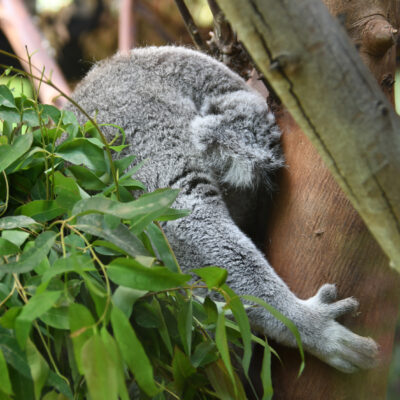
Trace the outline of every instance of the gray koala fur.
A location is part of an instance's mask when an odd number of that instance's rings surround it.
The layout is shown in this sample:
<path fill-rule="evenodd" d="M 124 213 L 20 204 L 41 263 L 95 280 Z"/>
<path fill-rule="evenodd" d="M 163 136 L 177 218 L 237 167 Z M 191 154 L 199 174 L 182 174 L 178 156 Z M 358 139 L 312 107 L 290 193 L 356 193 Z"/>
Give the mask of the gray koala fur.
<path fill-rule="evenodd" d="M 95 65 L 77 88 L 73 97 L 90 115 L 97 115 L 98 122 L 117 124 L 125 130 L 129 146 L 122 155 L 135 154 L 139 160 L 148 159 L 137 175 L 147 186 L 150 191 L 163 187 L 182 188 L 174 207 L 192 210 L 189 217 L 165 223 L 164 229 L 180 264 L 185 269 L 208 265 L 216 265 L 226 268 L 229 273 L 228 284 L 239 294 L 251 294 L 263 299 L 293 321 L 299 330 L 305 349 L 337 369 L 347 372 L 374 366 L 378 351 L 376 343 L 372 339 L 359 336 L 335 321 L 338 316 L 356 311 L 358 304 L 353 297 L 336 301 L 336 287 L 331 284 L 323 285 L 314 297 L 306 300 L 297 298 L 275 272 L 263 255 L 239 227 L 246 221 L 254 204 L 256 189 L 268 184 L 271 173 L 284 164 L 279 147 L 280 132 L 264 99 L 224 65 L 201 53 L 182 47 L 148 47 L 133 50 L 127 55 L 118 54 L 109 60 Z M 286 345 L 295 346 L 294 338 L 287 328 L 263 309 L 255 308 L 248 312 L 253 329 Z M 106 135 L 110 138 L 115 135 L 115 131 L 105 128 Z"/>

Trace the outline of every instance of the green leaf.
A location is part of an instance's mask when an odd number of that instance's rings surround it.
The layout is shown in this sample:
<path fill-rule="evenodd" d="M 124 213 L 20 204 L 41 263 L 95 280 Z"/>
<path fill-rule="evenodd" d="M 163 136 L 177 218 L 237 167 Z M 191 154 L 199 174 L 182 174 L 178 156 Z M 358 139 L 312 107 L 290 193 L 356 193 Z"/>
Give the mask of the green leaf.
<path fill-rule="evenodd" d="M 273 396 L 273 390 L 271 372 L 271 353 L 270 348 L 266 339 L 265 343 L 264 354 L 262 364 L 261 374 L 260 375 L 262 383 L 263 389 L 263 395 L 262 400 L 272 400 Z"/>
<path fill-rule="evenodd" d="M 15 320 L 21 311 L 22 307 L 20 306 L 16 306 L 8 309 L 0 318 L 0 325 L 4 328 L 10 329 L 14 329 Z"/>
<path fill-rule="evenodd" d="M 135 311 L 133 315 L 135 322 L 140 326 L 146 328 L 154 328 L 159 329 L 161 325 L 156 312 L 153 308 L 152 305 L 144 302 L 139 302 L 135 307 Z"/>
<path fill-rule="evenodd" d="M 84 374 L 89 391 L 90 397 L 97 400 L 118 400 L 118 385 L 117 374 L 113 359 L 109 352 L 107 347 L 100 336 L 95 334 L 86 341 L 82 348 L 82 365 Z"/>
<path fill-rule="evenodd" d="M 3 229 L 8 229 L 6 230 L 17 228 L 27 228 L 35 224 L 39 224 L 35 220 L 29 217 L 22 215 L 18 216 L 10 216 L 4 217 L 0 219 L 0 230 Z"/>
<path fill-rule="evenodd" d="M 34 392 L 34 388 L 32 378 L 29 379 L 20 373 L 21 372 L 11 367 L 9 368 L 10 376 L 14 393 L 14 399 L 26 399 L 33 400 L 35 397 Z"/>
<path fill-rule="evenodd" d="M 114 306 L 111 312 L 111 321 L 115 337 L 123 358 L 126 363 L 133 374 L 138 384 L 145 393 L 149 396 L 155 396 L 159 391 L 156 386 L 154 380 L 153 369 L 141 343 L 138 339 L 129 321 L 123 312 Z"/>
<path fill-rule="evenodd" d="M 69 323 L 70 327 L 74 353 L 77 366 L 80 373 L 83 374 L 84 372 L 82 364 L 82 360 L 81 356 L 82 352 L 82 348 L 85 343 L 89 338 L 93 336 L 95 322 L 93 317 L 89 310 L 84 306 L 80 304 L 71 304 L 69 307 Z"/>
<path fill-rule="evenodd" d="M 8 298 L 7 302 L 5 304 L 9 307 L 14 306 L 18 306 L 22 305 L 22 301 L 20 301 L 18 295 L 14 289 L 14 291 L 10 298 L 9 296 L 11 293 L 13 285 L 14 284 L 10 282 L 9 286 L 2 282 L 0 282 L 0 302 L 4 301 L 6 297 Z"/>
<path fill-rule="evenodd" d="M 56 392 L 57 391 L 52 391 L 47 393 L 46 394 L 42 399 L 43 400 L 66 400 L 69 398 L 65 396 Z"/>
<path fill-rule="evenodd" d="M 217 288 L 224 284 L 228 275 L 225 269 L 213 266 L 206 267 L 191 270 L 202 279 L 206 284 L 209 289 Z"/>
<path fill-rule="evenodd" d="M 230 357 L 225 325 L 225 316 L 223 311 L 218 316 L 215 337 L 215 341 L 223 362 L 225 366 L 229 376 L 232 383 L 235 388 L 235 393 L 237 393 L 234 374 L 232 365 Z"/>
<path fill-rule="evenodd" d="M 158 332 L 166 347 L 171 357 L 173 353 L 173 350 L 171 340 L 169 333 L 163 313 L 159 302 L 157 298 L 154 297 L 152 303 L 153 309 L 155 312 L 158 318 L 160 325 L 159 329 L 158 327 Z"/>
<path fill-rule="evenodd" d="M 53 307 L 41 316 L 40 319 L 47 325 L 57 329 L 62 329 L 67 330 L 70 328 L 69 323 L 69 307 Z"/>
<path fill-rule="evenodd" d="M 118 258 L 109 263 L 107 270 L 109 277 L 115 283 L 136 289 L 154 291 L 158 291 L 178 287 L 182 285 L 191 279 L 191 275 L 175 273 L 163 267 L 155 267 L 149 268 L 143 266 L 134 259 Z"/>
<path fill-rule="evenodd" d="M 6 239 L 14 244 L 19 247 L 24 243 L 29 236 L 30 236 L 28 232 L 21 231 L 17 230 L 8 230 L 2 232 L 2 238 Z"/>
<path fill-rule="evenodd" d="M 188 216 L 191 212 L 190 210 L 184 209 L 181 210 L 177 209 L 169 208 L 160 216 L 155 219 L 158 221 L 167 221 L 174 220 Z"/>
<path fill-rule="evenodd" d="M 218 359 L 216 345 L 212 342 L 206 341 L 208 342 L 202 342 L 196 346 L 195 350 L 191 357 L 191 362 L 194 367 L 202 367 L 206 365 L 216 361 Z"/>
<path fill-rule="evenodd" d="M 16 254 L 20 251 L 19 247 L 17 246 L 13 243 L 3 238 L 0 238 L 0 256 L 6 256 Z"/>
<path fill-rule="evenodd" d="M 235 386 L 233 383 L 222 360 L 219 360 L 214 363 L 207 365 L 205 369 L 208 379 L 216 393 L 219 399 L 224 400 L 242 400 L 247 398 L 243 387 L 239 378 L 236 373 L 234 374 L 235 378 Z"/>
<path fill-rule="evenodd" d="M 32 380 L 30 368 L 27 361 L 26 356 L 21 350 L 16 340 L 9 332 L 4 329 L 0 329 L 0 348 L 2 352 L 7 363 L 13 367 L 20 374 L 26 378 L 30 381 Z"/>
<path fill-rule="evenodd" d="M 42 282 L 48 281 L 57 275 L 70 272 L 75 272 L 82 275 L 82 272 L 95 270 L 92 258 L 87 255 L 74 253 L 66 258 L 60 258 L 55 261 L 51 268 L 46 271 L 42 276 Z"/>
<path fill-rule="evenodd" d="M 25 125 L 29 126 L 30 127 L 36 127 L 40 126 L 38 115 L 35 109 L 25 109 L 23 112 L 22 119 Z"/>
<path fill-rule="evenodd" d="M 57 170 L 54 175 L 54 191 L 57 196 L 56 201 L 61 208 L 69 210 L 73 208 L 74 204 L 82 198 L 79 188 L 76 182 L 73 178 L 68 178 L 64 176 Z"/>
<path fill-rule="evenodd" d="M 179 392 L 182 393 L 186 382 L 188 378 L 196 372 L 196 369 L 192 365 L 189 358 L 177 347 L 175 347 L 174 352 L 174 357 L 172 363 L 173 374 L 174 380 L 174 384 Z"/>
<path fill-rule="evenodd" d="M 290 331 L 291 331 L 295 338 L 297 343 L 302 361 L 299 371 L 299 376 L 303 370 L 305 365 L 304 352 L 301 341 L 300 335 L 297 328 L 291 320 L 286 317 L 278 311 L 273 307 L 264 301 L 254 296 L 248 295 L 243 295 L 242 298 L 251 302 L 259 305 L 264 308 L 272 315 L 277 319 L 286 325 Z"/>
<path fill-rule="evenodd" d="M 19 111 L 13 109 L 9 109 L 4 107 L 0 109 L 0 120 L 7 121 L 7 123 L 12 124 L 19 124 L 21 120 L 21 116 Z"/>
<path fill-rule="evenodd" d="M 22 309 L 21 313 L 18 316 L 15 321 L 15 334 L 18 342 L 21 348 L 25 348 L 26 342 L 27 341 L 32 323 L 35 319 L 39 317 L 51 308 L 59 298 L 62 292 L 63 291 L 48 291 L 34 295 Z"/>
<path fill-rule="evenodd" d="M 104 215 L 87 215 L 78 218 L 77 224 L 74 226 L 78 229 L 82 231 L 105 239 L 124 251 L 129 255 L 133 257 L 140 256 L 148 256 L 149 254 L 140 240 L 136 236 L 131 233 L 125 225 L 121 224 L 114 229 L 110 229 L 105 221 Z"/>
<path fill-rule="evenodd" d="M 8 87 L 4 85 L 0 85 L 0 105 L 3 106 L 10 108 L 17 109 L 15 102 L 14 97 L 12 93 Z"/>
<path fill-rule="evenodd" d="M 137 180 L 128 177 L 125 179 L 121 181 L 123 182 L 119 182 L 119 186 L 127 187 L 131 189 L 129 190 L 146 190 L 146 189 L 145 185 L 141 182 Z"/>
<path fill-rule="evenodd" d="M 104 151 L 97 146 L 92 143 L 88 140 L 84 138 L 77 138 L 65 142 L 58 147 L 55 154 L 61 157 L 65 160 L 77 165 L 83 165 L 93 170 L 100 171 L 104 171 L 107 169 L 105 159 Z"/>
<path fill-rule="evenodd" d="M 193 316 L 192 313 L 192 299 L 189 299 L 189 301 L 181 301 L 177 318 L 178 325 L 178 329 L 185 352 L 189 357 L 191 353 L 192 331 Z"/>
<path fill-rule="evenodd" d="M 60 392 L 59 396 L 56 400 L 64 400 L 68 399 L 73 400 L 74 397 L 69 386 L 64 379 L 61 378 L 61 377 L 51 370 L 50 369 L 49 377 L 47 381 L 47 385 L 53 388 L 54 388 Z"/>
<path fill-rule="evenodd" d="M 152 244 L 154 250 L 157 254 L 158 257 L 170 271 L 175 272 L 179 272 L 179 266 L 176 259 L 174 254 L 169 244 L 165 235 L 159 227 L 153 223 L 151 223 L 146 227 L 146 232 Z"/>
<path fill-rule="evenodd" d="M 22 254 L 19 261 L 11 262 L 2 266 L 1 268 L 2 272 L 13 273 L 23 273 L 28 272 L 34 269 L 42 260 L 47 255 L 54 243 L 57 235 L 54 231 L 45 231 L 38 236 L 34 242 L 34 246 Z"/>
<path fill-rule="evenodd" d="M 129 155 L 115 161 L 115 165 L 119 172 L 121 176 L 127 168 L 131 165 L 136 158 L 136 156 L 134 155 Z"/>
<path fill-rule="evenodd" d="M 49 366 L 35 346 L 30 340 L 28 340 L 26 349 L 27 359 L 29 364 L 34 385 L 35 400 L 40 400 L 40 396 L 45 383 L 49 374 Z"/>
<path fill-rule="evenodd" d="M 101 190 L 105 188 L 106 184 L 99 179 L 96 174 L 87 168 L 80 166 L 76 165 L 68 166 L 68 169 L 76 179 L 79 185 L 83 188 L 87 190 Z"/>
<path fill-rule="evenodd" d="M 129 319 L 132 313 L 134 303 L 140 298 L 148 292 L 146 291 L 139 290 L 121 286 L 119 286 L 115 291 L 112 297 L 113 303 L 116 307 L 117 306 Z"/>
<path fill-rule="evenodd" d="M 46 222 L 51 220 L 65 213 L 66 209 L 60 205 L 57 201 L 51 200 L 35 200 L 17 208 L 15 212 L 17 214 L 22 214 L 33 218 L 39 222 Z"/>
<path fill-rule="evenodd" d="M 12 144 L 13 145 L 4 145 L 0 146 L 0 173 L 25 153 L 30 149 L 33 140 L 33 136 L 31 133 L 27 133 L 24 135 L 18 136 Z"/>
<path fill-rule="evenodd" d="M 118 348 L 117 344 L 115 340 L 108 332 L 105 328 L 101 328 L 101 335 L 102 339 L 105 344 L 112 359 L 116 372 L 117 378 L 118 392 L 122 400 L 129 400 L 129 396 L 126 384 L 125 376 L 122 357 Z"/>
<path fill-rule="evenodd" d="M 229 306 L 239 327 L 241 335 L 244 348 L 242 360 L 242 364 L 244 372 L 247 378 L 248 376 L 252 353 L 251 337 L 252 335 L 250 325 L 247 314 L 245 308 L 240 299 L 233 290 L 226 285 L 221 286 L 223 290 L 222 292 L 225 298 L 226 302 Z"/>
<path fill-rule="evenodd" d="M 1 391 L 9 395 L 13 394 L 10 378 L 5 358 L 1 349 L 0 347 L 0 385 Z"/>
<path fill-rule="evenodd" d="M 93 197 L 79 201 L 74 207 L 72 211 L 72 215 L 81 215 L 89 213 L 99 213 L 112 215 L 124 219 L 131 219 L 135 218 L 135 224 L 143 225 L 143 223 L 150 223 L 157 215 L 161 215 L 163 211 L 171 205 L 179 192 L 178 190 L 165 189 L 161 189 L 147 195 L 143 195 L 139 199 L 126 203 L 122 203 L 102 197 Z"/>
<path fill-rule="evenodd" d="M 42 106 L 41 104 L 42 114 L 45 117 L 49 117 L 53 120 L 56 125 L 58 124 L 61 116 L 61 112 L 55 107 L 51 105 L 45 104 L 43 104 Z"/>
<path fill-rule="evenodd" d="M 206 325 L 209 325 L 216 324 L 218 317 L 218 310 L 216 304 L 208 297 L 207 296 L 204 300 L 204 304 L 203 305 L 205 310 L 207 314 L 207 318 Z"/>

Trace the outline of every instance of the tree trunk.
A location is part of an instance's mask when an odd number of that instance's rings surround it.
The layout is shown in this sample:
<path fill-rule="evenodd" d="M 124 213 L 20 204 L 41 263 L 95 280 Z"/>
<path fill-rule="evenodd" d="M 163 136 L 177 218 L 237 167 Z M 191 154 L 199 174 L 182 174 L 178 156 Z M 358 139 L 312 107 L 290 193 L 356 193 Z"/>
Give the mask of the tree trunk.
<path fill-rule="evenodd" d="M 278 118 L 283 131 L 283 144 L 288 166 L 282 173 L 278 193 L 274 201 L 266 249 L 269 261 L 299 297 L 306 298 L 314 294 L 321 284 L 328 282 L 337 283 L 340 297 L 355 296 L 360 300 L 360 313 L 356 318 L 349 316 L 340 321 L 360 334 L 372 336 L 381 345 L 381 361 L 379 367 L 371 371 L 347 375 L 338 372 L 310 356 L 306 356 L 306 369 L 300 378 L 296 379 L 299 363 L 298 351 L 279 348 L 278 353 L 283 357 L 284 367 L 276 363 L 274 371 L 275 399 L 302 400 L 385 399 L 387 375 L 392 349 L 394 332 L 400 298 L 400 275 L 388 267 L 388 259 L 377 244 L 361 219 L 335 181 L 315 149 L 288 112 L 283 111 Z M 372 164 L 357 167 L 359 159 L 366 159 L 378 150 L 367 137 L 369 128 L 375 138 L 387 135 L 388 143 L 398 132 L 399 122 L 358 61 L 353 58 L 350 47 L 343 39 L 339 30 L 329 21 L 317 3 L 312 1 L 252 1 L 249 7 L 239 1 L 218 1 L 249 51 L 304 130 L 313 137 L 335 175 L 345 179 L 344 187 L 348 186 L 355 176 L 366 180 L 351 188 L 350 197 L 359 210 L 365 207 L 358 204 L 370 196 L 375 197 L 373 189 L 365 190 L 369 183 L 366 173 Z M 333 15 L 340 15 L 353 40 L 358 46 L 364 61 L 371 69 L 387 96 L 392 100 L 392 85 L 395 62 L 391 24 L 397 26 L 398 1 L 325 0 Z M 380 115 L 376 113 L 368 118 L 368 106 L 378 102 L 386 107 L 392 123 L 379 126 Z M 386 169 L 382 163 L 399 157 L 399 143 L 393 145 L 397 152 L 392 155 L 382 148 L 380 152 L 381 167 L 372 168 L 372 176 Z M 392 200 L 399 203 L 399 186 L 396 177 L 400 170 L 393 161 L 393 175 L 386 181 L 395 187 Z M 365 208 L 387 210 L 383 203 Z M 368 128 L 364 117 L 373 124 Z M 395 252 L 388 251 L 393 260 Z M 387 219 L 397 219 L 398 213 L 393 216 Z M 378 229 L 385 229 L 382 222 Z M 383 16 L 389 17 L 390 25 Z M 356 173 L 348 172 L 353 167 Z"/>

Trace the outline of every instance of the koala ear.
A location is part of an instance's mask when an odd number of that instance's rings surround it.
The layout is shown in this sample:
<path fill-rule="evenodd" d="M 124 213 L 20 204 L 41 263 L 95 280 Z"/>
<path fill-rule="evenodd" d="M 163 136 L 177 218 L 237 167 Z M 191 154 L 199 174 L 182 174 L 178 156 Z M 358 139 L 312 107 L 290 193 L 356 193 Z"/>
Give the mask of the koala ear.
<path fill-rule="evenodd" d="M 208 115 L 204 116 L 198 116 L 194 118 L 190 126 L 192 143 L 197 151 L 202 155 L 202 159 L 205 165 L 212 170 L 222 183 L 226 183 L 234 187 L 251 188 L 257 186 L 261 179 L 265 185 L 269 185 L 268 176 L 274 162 L 274 156 L 268 148 L 264 149 L 254 143 L 248 143 L 241 137 L 239 128 L 235 130 L 235 126 L 231 124 L 227 124 L 224 115 Z"/>

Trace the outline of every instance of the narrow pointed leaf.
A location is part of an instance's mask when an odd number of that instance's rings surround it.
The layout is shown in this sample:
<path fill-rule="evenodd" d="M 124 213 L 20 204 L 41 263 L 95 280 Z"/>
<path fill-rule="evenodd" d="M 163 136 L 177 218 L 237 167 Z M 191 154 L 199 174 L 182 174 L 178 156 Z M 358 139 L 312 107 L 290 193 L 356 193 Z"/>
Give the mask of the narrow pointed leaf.
<path fill-rule="evenodd" d="M 17 261 L 6 264 L 1 267 L 2 272 L 21 273 L 28 272 L 34 269 L 42 260 L 48 253 L 53 245 L 55 241 L 57 234 L 52 231 L 45 231 L 38 236 L 34 242 L 34 246 L 22 254 L 19 260 Z"/>
<path fill-rule="evenodd" d="M 1 349 L 0 347 L 0 387 L 3 392 L 10 395 L 13 393 L 9 374 L 5 358 Z"/>
<path fill-rule="evenodd" d="M 0 148 L 0 173 L 9 166 L 20 157 L 30 149 L 33 139 L 32 133 L 27 133 L 17 137 L 12 145 L 1 145 Z"/>
<path fill-rule="evenodd" d="M 299 375 L 300 375 L 305 365 L 304 356 L 304 352 L 301 341 L 300 335 L 297 328 L 291 320 L 286 317 L 278 311 L 273 307 L 264 301 L 254 296 L 248 295 L 243 295 L 242 298 L 251 302 L 259 305 L 266 309 L 269 313 L 286 325 L 290 331 L 291 331 L 295 338 L 298 346 L 302 362 L 300 366 Z"/>
<path fill-rule="evenodd" d="M 121 399 L 122 400 L 129 400 L 129 396 L 128 391 L 126 386 L 125 375 L 123 365 L 122 357 L 118 348 L 117 344 L 115 340 L 108 332 L 104 327 L 101 331 L 101 336 L 103 341 L 106 346 L 111 357 L 116 371 L 118 388 L 118 393 Z"/>
<path fill-rule="evenodd" d="M 206 267 L 191 270 L 202 279 L 206 284 L 209 289 L 221 287 L 220 286 L 225 283 L 228 274 L 226 270 L 222 268 L 213 266 Z"/>
<path fill-rule="evenodd" d="M 138 384 L 147 395 L 151 396 L 155 396 L 159 391 L 156 386 L 154 381 L 153 368 L 145 352 L 143 347 L 125 314 L 114 306 L 111 312 L 111 321 L 115 337 L 124 360 L 133 374 Z"/>
<path fill-rule="evenodd" d="M 132 257 L 135 257 L 139 255 L 148 256 L 149 254 L 141 241 L 136 236 L 131 233 L 125 225 L 121 224 L 114 229 L 110 229 L 105 222 L 105 219 L 103 215 L 98 215 L 95 214 L 91 215 L 86 215 L 78 218 L 78 223 L 74 226 L 78 229 L 82 231 L 102 238 L 112 243 L 123 250 Z"/>
<path fill-rule="evenodd" d="M 155 252 L 157 252 L 159 258 L 170 271 L 175 272 L 179 272 L 179 266 L 171 248 L 164 234 L 156 224 L 152 223 L 146 227 L 146 232 L 152 243 Z"/>
<path fill-rule="evenodd" d="M 32 323 L 35 319 L 39 317 L 51 308 L 61 295 L 62 291 L 48 291 L 34 295 L 24 307 L 23 307 L 21 312 L 16 319 L 15 324 L 15 332 L 17 340 L 22 349 L 25 347 L 29 334 Z"/>
<path fill-rule="evenodd" d="M 29 339 L 27 345 L 26 354 L 27 352 L 27 359 L 31 370 L 31 374 L 33 379 L 35 396 L 36 400 L 40 400 L 40 396 L 45 383 L 49 374 L 49 366 L 35 346 Z"/>
<path fill-rule="evenodd" d="M 80 304 L 71 304 L 69 308 L 69 323 L 71 332 L 71 336 L 72 340 L 75 359 L 79 371 L 82 375 L 84 373 L 83 368 L 81 355 L 82 347 L 93 334 L 94 330 L 93 329 L 95 322 L 93 317 L 89 310 L 84 306 Z"/>
<path fill-rule="evenodd" d="M 227 371 L 231 381 L 234 387 L 236 387 L 235 383 L 235 379 L 230 357 L 229 350 L 226 333 L 225 322 L 225 316 L 223 311 L 218 316 L 215 337 L 215 341 L 223 362 Z M 236 388 L 235 391 L 236 393 Z"/>
<path fill-rule="evenodd" d="M 89 338 L 82 348 L 82 365 L 84 374 L 91 398 L 98 400 L 118 400 L 118 395 L 117 372 L 114 363 L 114 361 L 110 354 L 106 345 L 100 336 L 96 334 Z"/>
<path fill-rule="evenodd" d="M 182 301 L 179 312 L 177 317 L 178 325 L 178 329 L 185 352 L 189 357 L 191 353 L 192 331 L 193 318 L 192 311 L 192 298 L 188 301 Z"/>
<path fill-rule="evenodd" d="M 26 228 L 32 226 L 30 225 L 38 224 L 38 222 L 31 218 L 23 215 L 18 215 L 20 216 L 10 216 L 4 217 L 0 219 L 0 230 L 3 229 Z"/>
<path fill-rule="evenodd" d="M 233 290 L 226 285 L 222 286 L 224 296 L 226 301 L 230 308 L 239 327 L 243 343 L 244 349 L 242 360 L 243 370 L 247 378 L 249 370 L 252 353 L 251 336 L 252 336 L 251 331 L 250 325 L 246 311 L 240 299 Z"/>
<path fill-rule="evenodd" d="M 273 396 L 273 391 L 271 373 L 271 352 L 267 340 L 265 340 L 265 346 L 261 372 L 260 376 L 261 378 L 263 389 L 263 395 L 262 400 L 272 400 Z"/>
<path fill-rule="evenodd" d="M 182 285 L 191 279 L 191 275 L 174 273 L 163 267 L 145 267 L 133 259 L 119 258 L 112 261 L 107 268 L 108 274 L 111 280 L 117 284 L 136 289 L 154 291 L 158 291 L 177 287 Z"/>

